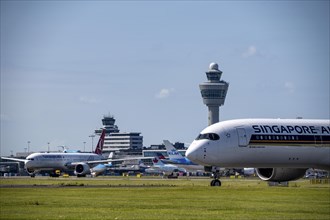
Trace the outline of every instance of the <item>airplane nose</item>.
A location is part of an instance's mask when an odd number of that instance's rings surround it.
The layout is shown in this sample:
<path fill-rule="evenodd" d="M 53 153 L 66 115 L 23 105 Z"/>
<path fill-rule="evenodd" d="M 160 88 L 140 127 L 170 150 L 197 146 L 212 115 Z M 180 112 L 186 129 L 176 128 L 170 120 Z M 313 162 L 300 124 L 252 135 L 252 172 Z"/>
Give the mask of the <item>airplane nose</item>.
<path fill-rule="evenodd" d="M 186 157 L 190 160 L 194 162 L 196 161 L 197 157 L 197 153 L 195 148 L 191 145 L 190 145 L 185 154 Z"/>
<path fill-rule="evenodd" d="M 29 161 L 25 162 L 25 163 L 24 167 L 25 165 L 25 169 L 27 169 L 27 170 L 31 168 L 32 166 L 32 161 Z"/>

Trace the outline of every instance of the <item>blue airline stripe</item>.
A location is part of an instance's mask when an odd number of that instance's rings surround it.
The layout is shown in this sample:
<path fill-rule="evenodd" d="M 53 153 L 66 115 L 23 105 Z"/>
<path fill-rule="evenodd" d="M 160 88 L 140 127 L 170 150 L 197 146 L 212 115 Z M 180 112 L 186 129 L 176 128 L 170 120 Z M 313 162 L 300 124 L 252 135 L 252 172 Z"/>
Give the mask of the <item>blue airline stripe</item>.
<path fill-rule="evenodd" d="M 330 136 L 328 135 L 279 135 L 253 134 L 250 140 L 249 145 L 274 145 L 295 146 L 299 145 L 308 146 L 318 146 L 320 145 L 326 147 L 330 147 Z"/>

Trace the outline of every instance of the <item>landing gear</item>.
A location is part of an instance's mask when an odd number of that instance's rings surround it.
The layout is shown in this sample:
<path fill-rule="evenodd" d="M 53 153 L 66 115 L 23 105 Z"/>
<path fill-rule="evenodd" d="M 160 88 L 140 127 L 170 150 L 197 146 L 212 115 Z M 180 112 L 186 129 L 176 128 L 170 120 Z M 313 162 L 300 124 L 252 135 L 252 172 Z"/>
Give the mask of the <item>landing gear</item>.
<path fill-rule="evenodd" d="M 215 179 L 213 180 L 212 180 L 210 185 L 213 186 L 221 186 L 221 181 L 219 179 Z"/>
<path fill-rule="evenodd" d="M 221 185 L 221 181 L 219 180 L 220 176 L 220 168 L 218 167 L 213 166 L 211 167 L 204 167 L 205 171 L 210 172 L 212 172 L 212 175 L 213 179 L 210 184 L 210 186 L 216 186 L 220 187 Z"/>
<path fill-rule="evenodd" d="M 27 168 L 26 170 L 32 179 L 33 178 L 37 175 L 36 174 L 38 171 L 30 169 Z"/>

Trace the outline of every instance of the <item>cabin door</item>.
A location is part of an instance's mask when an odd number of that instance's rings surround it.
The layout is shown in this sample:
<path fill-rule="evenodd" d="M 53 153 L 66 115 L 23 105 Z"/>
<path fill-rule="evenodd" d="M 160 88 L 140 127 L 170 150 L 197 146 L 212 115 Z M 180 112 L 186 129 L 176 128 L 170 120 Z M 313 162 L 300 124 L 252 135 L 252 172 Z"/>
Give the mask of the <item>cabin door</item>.
<path fill-rule="evenodd" d="M 245 129 L 243 128 L 237 128 L 238 138 L 238 142 L 240 147 L 246 147 L 248 144 L 246 133 Z"/>

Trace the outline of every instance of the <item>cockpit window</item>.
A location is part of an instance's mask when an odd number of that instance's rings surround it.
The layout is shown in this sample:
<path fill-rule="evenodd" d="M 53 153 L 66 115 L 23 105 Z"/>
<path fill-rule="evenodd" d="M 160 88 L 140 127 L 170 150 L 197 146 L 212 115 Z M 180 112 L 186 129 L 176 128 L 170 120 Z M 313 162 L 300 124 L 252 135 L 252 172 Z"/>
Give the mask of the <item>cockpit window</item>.
<path fill-rule="evenodd" d="M 197 138 L 194 140 L 200 140 L 205 139 L 212 140 L 216 141 L 214 140 L 219 140 L 220 138 L 218 134 L 214 133 L 207 133 L 205 134 L 199 134 Z"/>

